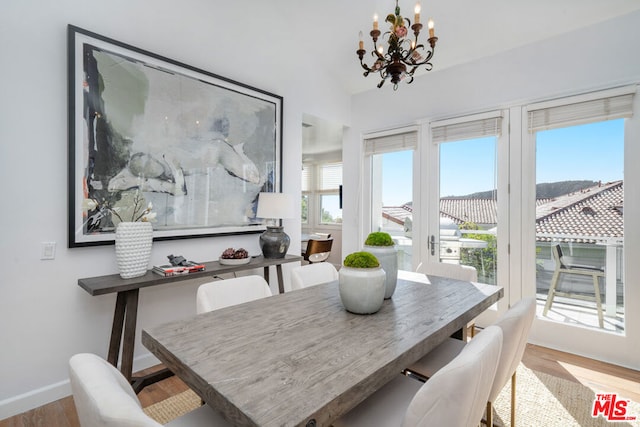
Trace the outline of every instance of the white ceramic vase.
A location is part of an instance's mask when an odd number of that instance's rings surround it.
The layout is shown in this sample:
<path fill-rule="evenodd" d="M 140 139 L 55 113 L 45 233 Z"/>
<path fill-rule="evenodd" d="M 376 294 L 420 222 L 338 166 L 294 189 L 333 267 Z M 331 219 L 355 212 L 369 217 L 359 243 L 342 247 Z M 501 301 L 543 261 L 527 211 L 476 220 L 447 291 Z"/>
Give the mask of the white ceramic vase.
<path fill-rule="evenodd" d="M 385 283 L 386 287 L 384 299 L 390 299 L 395 291 L 397 283 L 398 267 L 397 249 L 395 245 L 391 246 L 373 246 L 365 245 L 363 251 L 372 253 L 379 261 L 386 274 L 386 278 Z"/>
<path fill-rule="evenodd" d="M 152 248 L 153 228 L 151 222 L 121 222 L 116 226 L 115 241 L 115 247 L 117 263 L 121 278 L 127 279 L 141 276 L 147 273 Z"/>
<path fill-rule="evenodd" d="M 339 271 L 339 290 L 342 303 L 347 311 L 357 314 L 372 314 L 378 311 L 383 304 L 385 292 L 385 272 L 381 267 L 373 268 L 352 268 L 343 266 Z"/>

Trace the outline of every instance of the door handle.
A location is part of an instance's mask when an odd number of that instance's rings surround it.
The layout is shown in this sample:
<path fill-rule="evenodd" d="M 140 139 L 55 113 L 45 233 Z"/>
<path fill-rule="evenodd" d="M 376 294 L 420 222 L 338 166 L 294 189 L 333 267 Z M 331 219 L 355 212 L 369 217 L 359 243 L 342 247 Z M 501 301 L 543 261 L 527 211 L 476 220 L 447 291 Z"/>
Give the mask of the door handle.
<path fill-rule="evenodd" d="M 435 254 L 435 248 L 438 243 L 435 240 L 435 236 L 433 235 L 431 235 L 429 240 L 431 255 L 434 256 Z"/>

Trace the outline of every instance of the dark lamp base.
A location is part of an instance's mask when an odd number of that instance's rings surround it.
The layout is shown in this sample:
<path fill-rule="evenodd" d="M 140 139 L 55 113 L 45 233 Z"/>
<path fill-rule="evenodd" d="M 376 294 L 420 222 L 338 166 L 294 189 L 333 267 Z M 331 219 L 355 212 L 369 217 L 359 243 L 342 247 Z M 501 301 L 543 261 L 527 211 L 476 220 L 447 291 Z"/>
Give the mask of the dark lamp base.
<path fill-rule="evenodd" d="M 283 230 L 283 226 L 267 226 L 267 230 L 260 235 L 259 242 L 264 258 L 276 259 L 279 258 L 284 258 L 288 250 L 290 243 L 290 238 Z"/>

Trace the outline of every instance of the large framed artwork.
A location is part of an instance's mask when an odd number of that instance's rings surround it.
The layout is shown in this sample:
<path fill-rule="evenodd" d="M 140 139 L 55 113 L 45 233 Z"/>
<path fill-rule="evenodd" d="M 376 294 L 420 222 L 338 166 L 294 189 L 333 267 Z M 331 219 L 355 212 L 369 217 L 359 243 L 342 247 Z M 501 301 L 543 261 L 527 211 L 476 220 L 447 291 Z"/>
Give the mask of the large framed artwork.
<path fill-rule="evenodd" d="M 69 113 L 69 247 L 113 244 L 117 222 L 130 220 L 133 205 L 151 206 L 154 216 L 154 240 L 174 239 L 257 232 L 265 230 L 264 221 L 255 217 L 258 193 L 280 191 L 281 185 L 282 115 L 283 99 L 279 96 L 69 25 L 68 29 Z"/>

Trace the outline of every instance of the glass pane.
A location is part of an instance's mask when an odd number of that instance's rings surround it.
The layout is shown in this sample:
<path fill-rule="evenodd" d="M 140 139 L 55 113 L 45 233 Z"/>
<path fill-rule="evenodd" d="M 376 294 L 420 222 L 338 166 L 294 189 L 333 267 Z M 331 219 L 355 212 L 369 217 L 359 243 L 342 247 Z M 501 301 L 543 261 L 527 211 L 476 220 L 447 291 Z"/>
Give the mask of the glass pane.
<path fill-rule="evenodd" d="M 617 332 L 624 331 L 623 270 L 623 171 L 624 119 L 536 132 L 536 289 L 538 297 L 545 305 L 543 315 L 550 319 L 586 327 L 602 328 Z"/>
<path fill-rule="evenodd" d="M 308 207 L 309 197 L 307 194 L 303 194 L 301 200 L 301 220 L 302 224 L 308 224 Z"/>
<path fill-rule="evenodd" d="M 321 224 L 333 224 L 342 222 L 342 210 L 340 207 L 339 194 L 332 194 L 326 195 L 320 195 L 321 220 L 320 221 Z"/>
<path fill-rule="evenodd" d="M 303 165 L 302 169 L 301 180 L 301 190 L 304 192 L 311 191 L 312 189 L 311 176 L 311 171 L 313 167 L 312 167 L 308 165 Z"/>
<path fill-rule="evenodd" d="M 440 155 L 440 249 L 439 262 L 467 265 L 474 267 L 478 274 L 478 281 L 495 285 L 497 281 L 497 188 L 496 137 L 481 138 L 441 143 L 439 147 Z"/>
<path fill-rule="evenodd" d="M 384 231 L 389 233 L 396 243 L 398 251 L 398 269 L 412 271 L 412 249 L 413 243 L 412 239 L 413 193 L 412 185 L 413 181 L 413 149 L 395 152 L 372 155 L 372 231 Z"/>

